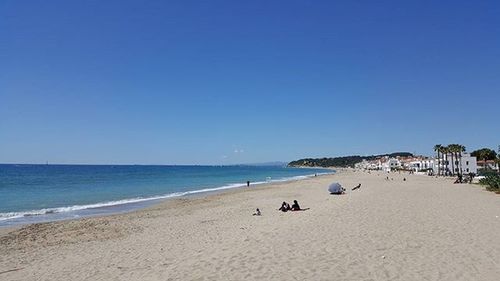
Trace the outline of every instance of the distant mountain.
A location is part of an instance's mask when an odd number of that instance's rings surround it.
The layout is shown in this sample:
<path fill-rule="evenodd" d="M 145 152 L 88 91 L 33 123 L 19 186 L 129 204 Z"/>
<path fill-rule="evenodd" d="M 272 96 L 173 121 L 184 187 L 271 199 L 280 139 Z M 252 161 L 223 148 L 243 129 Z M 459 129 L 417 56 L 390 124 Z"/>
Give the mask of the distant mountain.
<path fill-rule="evenodd" d="M 354 167 L 355 164 L 360 162 L 364 159 L 368 160 L 372 160 L 387 156 L 390 157 L 410 157 L 414 154 L 407 152 L 396 152 L 394 153 L 377 155 L 365 156 L 358 156 L 360 155 L 328 158 L 308 158 L 296 160 L 289 163 L 288 164 L 289 167 Z"/>
<path fill-rule="evenodd" d="M 245 164 L 243 165 L 252 166 L 283 166 L 281 167 L 287 166 L 288 163 L 287 162 L 275 161 L 274 162 L 270 162 L 256 163 Z"/>

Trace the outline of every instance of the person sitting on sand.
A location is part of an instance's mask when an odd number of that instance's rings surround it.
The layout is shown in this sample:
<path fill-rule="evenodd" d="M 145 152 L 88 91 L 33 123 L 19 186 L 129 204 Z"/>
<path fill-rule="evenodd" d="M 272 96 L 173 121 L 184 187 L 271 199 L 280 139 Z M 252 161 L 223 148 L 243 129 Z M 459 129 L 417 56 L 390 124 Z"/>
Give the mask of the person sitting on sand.
<path fill-rule="evenodd" d="M 360 188 L 361 186 L 361 184 L 359 184 L 352 189 L 353 191 Z"/>
<path fill-rule="evenodd" d="M 283 212 L 288 212 L 286 211 L 291 210 L 290 205 L 286 202 L 284 200 L 280 208 L 278 209 Z"/>
<path fill-rule="evenodd" d="M 298 200 L 294 200 L 294 204 L 293 202 L 291 209 L 293 211 L 297 211 L 301 210 L 301 209 L 297 201 Z"/>
<path fill-rule="evenodd" d="M 255 214 L 254 212 L 253 216 L 261 216 L 261 212 L 260 212 L 259 208 L 257 208 Z"/>

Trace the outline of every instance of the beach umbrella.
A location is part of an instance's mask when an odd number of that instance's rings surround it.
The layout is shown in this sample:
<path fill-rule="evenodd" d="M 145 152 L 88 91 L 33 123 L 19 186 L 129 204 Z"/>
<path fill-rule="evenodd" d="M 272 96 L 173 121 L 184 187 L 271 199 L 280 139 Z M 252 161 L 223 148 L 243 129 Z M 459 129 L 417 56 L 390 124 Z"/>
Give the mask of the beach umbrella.
<path fill-rule="evenodd" d="M 341 194 L 343 192 L 343 188 L 342 187 L 339 183 L 335 182 L 335 183 L 330 184 L 328 190 L 330 193 L 335 194 Z"/>

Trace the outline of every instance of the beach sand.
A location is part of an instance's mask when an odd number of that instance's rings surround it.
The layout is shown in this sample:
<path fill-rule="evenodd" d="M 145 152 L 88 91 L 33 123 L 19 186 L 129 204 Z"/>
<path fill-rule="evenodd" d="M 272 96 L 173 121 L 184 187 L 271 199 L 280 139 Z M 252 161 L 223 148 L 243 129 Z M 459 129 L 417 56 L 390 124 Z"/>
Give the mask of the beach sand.
<path fill-rule="evenodd" d="M 198 198 L 170 200 L 150 208 L 125 214 L 71 221 L 36 224 L 20 228 L 0 229 L 0 280 L 305 280 L 500 280 L 500 196 L 486 191 L 481 186 L 464 184 L 454 185 L 450 179 L 394 173 L 388 175 L 393 181 L 384 180 L 388 173 L 343 171 L 335 175 L 322 176 L 299 181 L 250 187 Z M 307 211 L 283 213 L 277 210 L 283 200 L 291 203 L 296 198 Z M 338 181 L 349 190 L 346 195 L 328 195 L 327 188 L 332 181 Z M 262 212 L 262 216 L 251 216 L 257 206 Z M 350 191 L 358 183 L 363 184 L 359 190 Z"/>

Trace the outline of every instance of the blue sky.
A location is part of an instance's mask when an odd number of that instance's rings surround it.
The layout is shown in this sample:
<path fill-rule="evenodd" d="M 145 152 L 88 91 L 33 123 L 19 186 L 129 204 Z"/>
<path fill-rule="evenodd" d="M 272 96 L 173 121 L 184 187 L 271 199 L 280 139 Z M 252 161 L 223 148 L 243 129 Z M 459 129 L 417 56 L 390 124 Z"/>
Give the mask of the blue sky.
<path fill-rule="evenodd" d="M 24 1 L 6 0 L 0 2 L 0 163 L 46 163 L 187 164 L 222 164 L 293 160 L 299 158 L 407 151 L 431 155 L 433 144 L 462 143 L 469 149 L 484 147 L 496 148 L 500 143 L 499 117 L 500 83 L 500 1 L 98 1 Z"/>

